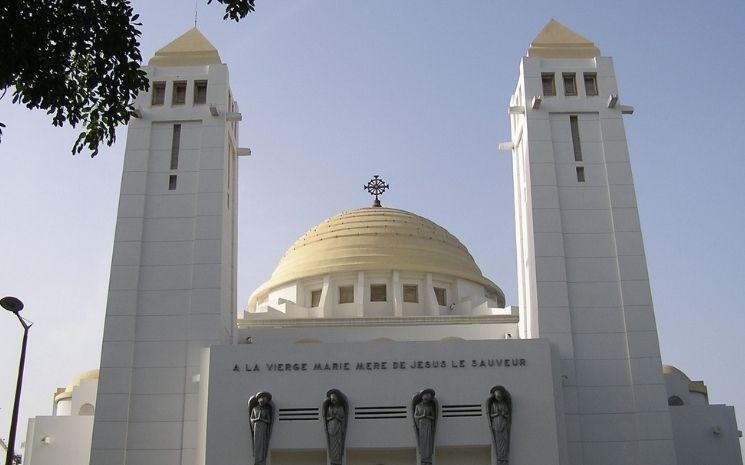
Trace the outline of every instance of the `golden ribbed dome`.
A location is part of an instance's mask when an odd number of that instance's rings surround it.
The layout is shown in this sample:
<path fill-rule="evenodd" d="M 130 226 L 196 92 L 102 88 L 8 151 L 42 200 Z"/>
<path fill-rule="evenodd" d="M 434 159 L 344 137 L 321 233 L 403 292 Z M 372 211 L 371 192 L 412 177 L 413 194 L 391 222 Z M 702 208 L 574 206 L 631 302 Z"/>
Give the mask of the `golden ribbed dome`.
<path fill-rule="evenodd" d="M 500 288 L 485 277 L 464 245 L 448 231 L 427 219 L 406 211 L 380 207 L 372 207 L 345 212 L 330 218 L 308 231 L 287 250 L 269 279 L 252 294 L 249 305 L 261 294 L 283 284 L 299 279 L 339 272 L 392 270 L 422 272 L 427 272 L 466 279 L 485 286 L 488 292 L 497 294 L 497 301 L 504 302 L 504 295 Z"/>

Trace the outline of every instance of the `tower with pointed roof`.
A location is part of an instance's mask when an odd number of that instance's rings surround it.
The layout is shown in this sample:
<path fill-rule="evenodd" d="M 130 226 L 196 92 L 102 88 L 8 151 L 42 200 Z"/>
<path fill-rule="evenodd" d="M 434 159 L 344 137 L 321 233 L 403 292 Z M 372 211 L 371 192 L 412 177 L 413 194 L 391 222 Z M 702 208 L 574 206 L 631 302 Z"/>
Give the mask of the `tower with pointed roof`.
<path fill-rule="evenodd" d="M 611 57 L 604 57 L 592 42 L 552 19 L 533 41 L 521 63 L 519 81 L 510 103 L 514 180 L 521 337 L 549 339 L 560 353 L 569 464 L 576 465 L 672 465 L 676 463 L 665 385 L 661 370 L 660 351 L 623 119 L 633 108 L 620 104 L 618 87 Z"/>
<path fill-rule="evenodd" d="M 91 460 L 92 465 L 187 465 L 195 462 L 200 349 L 231 341 L 235 322 L 235 248 L 236 170 L 240 113 L 229 87 L 228 70 L 214 47 L 195 27 L 156 52 L 145 69 L 151 81 L 150 91 L 136 97 L 136 114 L 128 128 L 103 339 Z"/>

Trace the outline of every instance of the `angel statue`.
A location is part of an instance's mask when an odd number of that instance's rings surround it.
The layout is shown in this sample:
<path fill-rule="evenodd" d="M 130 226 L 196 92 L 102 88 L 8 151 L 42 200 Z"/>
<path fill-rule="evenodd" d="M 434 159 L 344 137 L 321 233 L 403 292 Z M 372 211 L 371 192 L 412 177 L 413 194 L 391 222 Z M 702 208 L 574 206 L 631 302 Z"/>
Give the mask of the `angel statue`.
<path fill-rule="evenodd" d="M 331 389 L 326 394 L 326 398 L 322 406 L 322 410 L 324 417 L 324 424 L 327 441 L 327 451 L 330 465 L 342 465 L 345 448 L 348 408 L 347 398 L 342 392 L 337 389 Z"/>
<path fill-rule="evenodd" d="M 435 398 L 435 391 L 429 387 L 418 392 L 412 399 L 413 419 L 417 440 L 417 444 L 421 465 L 431 465 L 433 460 L 434 444 L 436 426 L 438 415 L 438 404 Z"/>
<path fill-rule="evenodd" d="M 250 413 L 250 424 L 254 461 L 254 465 L 265 465 L 267 459 L 271 434 L 274 418 L 274 406 L 272 402 L 272 397 L 270 393 L 262 391 L 251 397 L 248 402 L 248 406 Z"/>
<path fill-rule="evenodd" d="M 492 387 L 490 391 L 490 396 L 487 401 L 488 417 L 495 451 L 496 463 L 500 465 L 507 465 L 509 461 L 510 435 L 512 411 L 512 406 L 511 395 L 502 385 Z"/>

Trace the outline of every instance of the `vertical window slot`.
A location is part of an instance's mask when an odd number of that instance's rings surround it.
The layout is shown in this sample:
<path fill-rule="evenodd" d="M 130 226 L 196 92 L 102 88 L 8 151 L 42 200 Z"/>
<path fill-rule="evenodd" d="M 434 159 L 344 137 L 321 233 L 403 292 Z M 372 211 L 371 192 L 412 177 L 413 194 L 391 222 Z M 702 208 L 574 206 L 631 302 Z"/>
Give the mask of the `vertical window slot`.
<path fill-rule="evenodd" d="M 187 85 L 186 81 L 175 81 L 173 84 L 173 89 L 172 104 L 177 105 L 181 104 L 185 104 L 186 94 L 186 89 Z"/>
<path fill-rule="evenodd" d="M 174 170 L 178 169 L 179 155 L 180 146 L 181 124 L 174 124 L 173 129 L 172 145 L 170 165 L 170 169 Z"/>
<path fill-rule="evenodd" d="M 195 81 L 194 86 L 194 104 L 205 104 L 207 97 L 207 81 Z"/>
<path fill-rule="evenodd" d="M 169 178 L 169 185 L 168 189 L 171 190 L 176 190 L 177 186 L 177 175 L 170 175 Z"/>
<path fill-rule="evenodd" d="M 354 286 L 341 286 L 338 289 L 339 293 L 339 297 L 338 304 L 353 303 L 354 301 Z"/>
<path fill-rule="evenodd" d="M 446 306 L 447 304 L 447 292 L 445 288 L 434 287 L 434 291 L 438 305 L 441 306 Z"/>
<path fill-rule="evenodd" d="M 385 284 L 371 284 L 370 287 L 370 302 L 386 302 L 387 298 L 387 288 Z"/>
<path fill-rule="evenodd" d="M 311 293 L 311 302 L 310 306 L 311 308 L 315 308 L 320 306 L 321 296 L 322 296 L 322 292 L 321 288 L 316 290 L 312 290 Z"/>
<path fill-rule="evenodd" d="M 554 77 L 554 73 L 544 73 L 541 75 L 542 83 L 543 96 L 555 96 L 556 94 L 555 82 Z"/>
<path fill-rule="evenodd" d="M 585 171 L 584 167 L 580 166 L 576 166 L 577 181 L 580 182 L 585 182 L 586 180 L 585 175 Z"/>
<path fill-rule="evenodd" d="M 584 73 L 584 80 L 585 90 L 586 96 L 598 96 L 597 77 L 596 73 Z"/>
<path fill-rule="evenodd" d="M 570 125 L 574 156 L 574 161 L 581 161 L 583 160 L 581 148 L 581 144 L 579 130 L 578 120 L 578 116 L 574 115 L 570 117 Z"/>
<path fill-rule="evenodd" d="M 403 287 L 403 301 L 407 303 L 419 303 L 418 289 L 418 285 L 408 285 L 404 284 Z"/>
<path fill-rule="evenodd" d="M 568 96 L 577 96 L 577 90 L 575 73 L 562 73 L 564 85 L 565 95 Z"/>
<path fill-rule="evenodd" d="M 152 86 L 152 94 L 151 105 L 155 106 L 164 104 L 165 95 L 166 83 L 161 81 L 162 82 L 154 82 Z"/>

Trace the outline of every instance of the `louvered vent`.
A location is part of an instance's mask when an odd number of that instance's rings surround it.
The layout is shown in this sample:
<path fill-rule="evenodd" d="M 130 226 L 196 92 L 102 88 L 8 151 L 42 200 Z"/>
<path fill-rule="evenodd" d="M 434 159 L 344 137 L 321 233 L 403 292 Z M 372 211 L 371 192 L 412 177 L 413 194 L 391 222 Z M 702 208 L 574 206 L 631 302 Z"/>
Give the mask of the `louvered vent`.
<path fill-rule="evenodd" d="M 405 419 L 407 416 L 407 410 L 405 406 L 372 406 L 370 407 L 356 407 L 354 410 L 354 419 Z"/>
<path fill-rule="evenodd" d="M 279 408 L 279 421 L 298 421 L 319 420 L 319 408 Z"/>
<path fill-rule="evenodd" d="M 478 417 L 482 416 L 482 409 L 481 405 L 477 404 L 466 404 L 462 405 L 442 405 L 442 417 Z"/>

